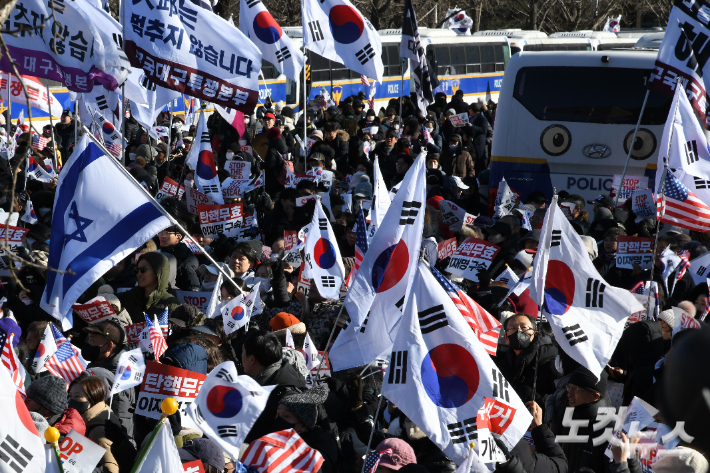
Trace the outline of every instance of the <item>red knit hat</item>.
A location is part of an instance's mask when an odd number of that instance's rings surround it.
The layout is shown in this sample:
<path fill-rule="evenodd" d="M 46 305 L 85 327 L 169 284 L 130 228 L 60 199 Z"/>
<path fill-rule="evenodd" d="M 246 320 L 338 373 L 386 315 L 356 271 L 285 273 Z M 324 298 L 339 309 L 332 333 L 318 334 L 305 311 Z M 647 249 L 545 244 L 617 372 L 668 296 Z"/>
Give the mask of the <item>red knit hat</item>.
<path fill-rule="evenodd" d="M 281 138 L 281 131 L 279 127 L 271 127 L 267 132 L 266 136 L 268 140 L 273 140 L 279 138 Z"/>
<path fill-rule="evenodd" d="M 268 322 L 273 331 L 281 330 L 300 323 L 300 320 L 292 314 L 284 312 L 279 312 Z"/>

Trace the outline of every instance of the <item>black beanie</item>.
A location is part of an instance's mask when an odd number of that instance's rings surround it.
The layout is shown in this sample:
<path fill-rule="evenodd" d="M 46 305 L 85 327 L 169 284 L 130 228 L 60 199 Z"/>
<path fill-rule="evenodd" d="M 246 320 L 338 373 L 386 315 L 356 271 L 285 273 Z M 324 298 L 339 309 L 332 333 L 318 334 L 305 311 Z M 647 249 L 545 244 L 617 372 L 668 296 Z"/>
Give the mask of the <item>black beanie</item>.
<path fill-rule="evenodd" d="M 603 397 L 607 396 L 607 376 L 606 372 L 602 371 L 599 382 L 590 371 L 583 367 L 579 367 L 570 375 L 569 384 L 572 384 L 584 389 L 598 393 Z"/>
<path fill-rule="evenodd" d="M 27 397 L 56 415 L 61 413 L 68 407 L 67 385 L 66 381 L 62 378 L 50 375 L 41 377 L 30 384 L 26 391 Z"/>

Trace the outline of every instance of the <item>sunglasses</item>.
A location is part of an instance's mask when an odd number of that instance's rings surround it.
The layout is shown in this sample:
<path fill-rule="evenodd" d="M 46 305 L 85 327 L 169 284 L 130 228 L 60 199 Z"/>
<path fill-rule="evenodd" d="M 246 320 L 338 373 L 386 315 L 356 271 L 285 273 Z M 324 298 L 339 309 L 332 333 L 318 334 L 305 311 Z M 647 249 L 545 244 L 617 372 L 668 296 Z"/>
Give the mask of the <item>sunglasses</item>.
<path fill-rule="evenodd" d="M 140 266 L 142 267 L 137 267 L 134 269 L 134 273 L 136 274 L 140 273 L 143 274 L 152 269 L 151 267 L 145 266 Z"/>

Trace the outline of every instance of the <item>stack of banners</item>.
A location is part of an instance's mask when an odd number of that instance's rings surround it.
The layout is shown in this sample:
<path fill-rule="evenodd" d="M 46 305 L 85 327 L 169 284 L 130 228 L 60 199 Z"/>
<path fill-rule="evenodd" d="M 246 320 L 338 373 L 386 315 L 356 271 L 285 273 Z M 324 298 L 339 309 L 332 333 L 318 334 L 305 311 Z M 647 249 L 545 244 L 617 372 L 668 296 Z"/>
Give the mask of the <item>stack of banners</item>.
<path fill-rule="evenodd" d="M 230 161 L 226 161 L 225 166 L 226 170 L 229 171 L 231 178 L 237 180 L 249 180 L 251 175 L 252 162 L 231 160 Z"/>
<path fill-rule="evenodd" d="M 160 405 L 165 398 L 172 397 L 177 401 L 184 427 L 199 428 L 188 418 L 187 407 L 194 402 L 207 376 L 202 374 L 152 361 L 147 361 L 144 377 L 137 400 L 135 413 L 153 419 L 160 419 L 161 413 Z"/>
<path fill-rule="evenodd" d="M 180 185 L 175 181 L 166 175 L 161 186 L 155 197 L 158 202 L 161 202 L 164 198 L 169 197 L 177 197 L 178 200 L 182 200 L 182 197 L 185 191 L 184 186 Z"/>
<path fill-rule="evenodd" d="M 139 385 L 142 383 L 146 368 L 145 364 L 145 360 L 143 355 L 141 349 L 133 349 L 133 350 L 121 352 L 118 362 L 110 395 L 112 396 L 115 394 Z"/>
<path fill-rule="evenodd" d="M 113 124 L 102 115 L 97 112 L 94 114 L 94 118 L 101 131 L 101 137 L 106 148 L 114 157 L 120 157 L 125 142 L 122 138 L 120 133 Z"/>
<path fill-rule="evenodd" d="M 186 191 L 186 204 L 189 212 L 195 215 L 198 215 L 198 206 L 203 205 L 211 205 L 214 203 L 213 198 L 209 196 L 200 191 L 193 187 L 188 187 Z"/>
<path fill-rule="evenodd" d="M 464 113 L 457 114 L 446 118 L 450 121 L 452 125 L 456 127 L 460 127 L 465 125 L 469 123 L 468 117 L 468 113 L 464 112 Z"/>
<path fill-rule="evenodd" d="M 654 239 L 649 238 L 619 235 L 617 239 L 616 267 L 621 268 L 634 269 L 634 266 L 639 266 L 642 270 L 650 269 L 652 263 Z"/>
<path fill-rule="evenodd" d="M 199 220 L 203 235 L 207 238 L 216 239 L 221 233 L 230 238 L 236 238 L 240 236 L 242 231 L 243 217 L 243 203 L 232 204 L 198 205 L 198 212 Z"/>
<path fill-rule="evenodd" d="M 654 422 L 654 417 L 660 411 L 642 399 L 634 396 L 628 406 L 621 422 L 616 424 L 613 431 L 614 438 L 620 440 L 622 431 L 628 438 L 633 437 L 636 433 L 640 432 Z M 612 442 L 608 442 L 605 453 L 613 462 L 614 458 L 612 452 Z"/>
<path fill-rule="evenodd" d="M 451 238 L 442 242 L 438 243 L 437 256 L 439 262 L 454 255 L 457 249 L 457 242 L 456 238 Z"/>
<path fill-rule="evenodd" d="M 181 304 L 190 305 L 194 306 L 204 312 L 209 305 L 213 294 L 212 291 L 201 291 L 203 292 L 188 291 L 176 290 L 176 296 Z"/>
<path fill-rule="evenodd" d="M 72 429 L 67 435 L 59 444 L 60 457 L 64 473 L 91 473 L 106 453 L 106 449 L 98 445 L 84 436 Z"/>
<path fill-rule="evenodd" d="M 292 266 L 296 266 L 300 264 L 302 260 L 300 251 L 304 245 L 298 238 L 298 232 L 294 230 L 284 230 L 284 252 L 283 261 L 288 262 Z"/>
<path fill-rule="evenodd" d="M 500 247 L 481 239 L 470 237 L 465 240 L 458 248 L 451 258 L 447 270 L 450 273 L 464 278 L 474 282 L 478 282 L 478 272 L 482 270 L 488 270 L 492 262 L 500 251 Z"/>
<path fill-rule="evenodd" d="M 699 322 L 693 317 L 683 310 L 677 307 L 671 307 L 674 315 L 674 323 L 672 329 L 673 329 L 672 336 L 679 332 L 683 330 L 692 329 L 700 329 L 701 327 Z"/>
<path fill-rule="evenodd" d="M 25 236 L 29 231 L 30 229 L 11 226 L 8 226 L 0 224 L 0 242 L 5 246 L 7 238 L 7 245 L 9 249 L 13 254 L 17 255 L 22 245 L 22 242 Z M 4 249 L 0 251 L 0 256 L 5 256 L 6 254 Z"/>
<path fill-rule="evenodd" d="M 63 110 L 62 106 L 52 93 L 48 96 L 46 86 L 35 77 L 31 76 L 22 76 L 22 83 L 13 75 L 10 75 L 11 79 L 10 88 L 10 93 L 11 101 L 22 105 L 26 105 L 28 97 L 30 101 L 30 106 L 48 113 L 50 112 L 50 106 L 52 116 L 60 118 Z M 7 104 L 8 88 L 8 81 L 7 77 L 4 73 L 0 73 L 0 99 Z M 23 91 L 22 84 L 23 82 L 27 93 L 27 97 Z"/>
<path fill-rule="evenodd" d="M 624 186 L 620 186 L 622 177 L 619 173 L 613 176 L 612 191 L 611 190 L 612 196 L 616 196 L 618 192 L 619 203 L 622 203 L 633 195 L 648 188 L 648 176 L 633 176 L 625 175 L 623 185 Z M 619 192 L 620 187 L 622 188 Z"/>
<path fill-rule="evenodd" d="M 110 303 L 105 300 L 102 296 L 98 296 L 82 304 L 74 304 L 72 308 L 75 314 L 79 316 L 83 320 L 90 325 L 98 323 L 111 318 L 115 318 L 116 315 Z"/>
<path fill-rule="evenodd" d="M 179 8 L 157 8 L 148 0 L 128 4 L 125 14 L 126 19 L 130 18 L 130 25 L 126 24 L 125 49 L 132 66 L 143 69 L 148 79 L 154 84 L 216 104 L 251 114 L 258 101 L 258 76 L 262 61 L 261 52 L 245 35 L 217 15 L 188 2 L 181 2 Z"/>
<path fill-rule="evenodd" d="M 636 215 L 635 222 L 638 223 L 645 219 L 656 219 L 657 207 L 654 197 L 653 191 L 649 189 L 639 191 L 635 191 L 632 195 L 632 212 Z"/>
<path fill-rule="evenodd" d="M 262 187 L 265 183 L 265 173 L 263 170 L 260 175 L 253 178 L 237 179 L 230 177 L 226 179 L 222 182 L 222 194 L 224 198 L 243 198 L 246 193 L 250 192 L 259 187 Z M 235 161 L 229 161 L 226 163 L 231 163 Z"/>
<path fill-rule="evenodd" d="M 128 64 L 121 48 L 121 27 L 108 13 L 96 7 L 93 2 L 86 0 L 77 0 L 62 3 L 61 8 L 52 9 L 48 3 L 40 0 L 29 0 L 16 4 L 10 15 L 13 20 L 7 28 L 23 30 L 18 35 L 8 35 L 6 41 L 13 64 L 21 75 L 31 75 L 64 83 L 69 90 L 89 93 L 97 82 L 111 90 L 115 90 L 126 78 Z M 6 54 L 0 61 L 0 70 L 7 71 L 12 70 Z M 55 38 L 53 32 L 61 32 L 61 39 Z"/>
<path fill-rule="evenodd" d="M 453 231 L 460 231 L 463 225 L 472 226 L 476 218 L 477 217 L 467 213 L 464 209 L 449 201 L 443 200 L 440 203 L 440 210 L 443 223 L 449 227 Z"/>
<path fill-rule="evenodd" d="M 654 69 L 649 76 L 648 88 L 671 95 L 674 93 L 679 77 L 691 96 L 691 104 L 706 129 L 710 127 L 707 117 L 707 88 L 704 79 L 710 75 L 710 64 L 697 58 L 695 50 L 699 51 L 700 45 L 696 43 L 697 39 L 710 36 L 707 13 L 708 5 L 706 1 L 688 2 L 681 0 L 675 0 L 667 25 L 674 25 L 668 29 L 664 36 L 659 50 Z M 667 149 L 662 144 L 659 148 L 659 158 Z M 661 182 L 656 178 L 656 184 Z"/>
<path fill-rule="evenodd" d="M 520 199 L 520 194 L 516 192 L 508 185 L 504 177 L 499 184 L 496 197 L 493 218 L 500 218 L 510 213 Z"/>

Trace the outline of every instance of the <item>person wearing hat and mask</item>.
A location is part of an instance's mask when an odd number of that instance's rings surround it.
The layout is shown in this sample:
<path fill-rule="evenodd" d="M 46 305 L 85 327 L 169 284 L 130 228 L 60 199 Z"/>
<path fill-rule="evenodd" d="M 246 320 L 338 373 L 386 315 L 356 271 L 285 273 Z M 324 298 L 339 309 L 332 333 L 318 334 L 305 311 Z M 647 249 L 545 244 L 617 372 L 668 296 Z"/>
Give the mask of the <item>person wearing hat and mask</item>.
<path fill-rule="evenodd" d="M 266 133 L 275 126 L 276 118 L 273 111 L 267 111 L 263 116 L 262 120 L 263 126 L 261 132 L 254 137 L 251 144 L 255 153 L 264 160 L 268 146 L 268 140 Z"/>
<path fill-rule="evenodd" d="M 30 412 L 36 412 L 44 417 L 50 426 L 57 428 L 62 436 L 66 436 L 72 429 L 82 435 L 86 434 L 86 425 L 81 415 L 76 409 L 68 407 L 67 383 L 64 379 L 53 375 L 47 375 L 39 378 L 30 384 L 26 391 L 25 405 Z"/>
<path fill-rule="evenodd" d="M 380 126 L 380 120 L 373 109 L 369 109 L 364 115 L 363 118 L 360 119 L 358 123 L 359 128 L 357 136 L 362 139 L 365 133 L 364 129 L 373 127 L 377 127 L 379 129 L 374 133 L 370 129 L 367 134 L 368 134 L 376 141 L 381 141 L 384 137 L 384 132 L 383 127 Z"/>
<path fill-rule="evenodd" d="M 522 238 L 518 242 L 517 246 L 518 250 L 537 250 L 541 234 L 541 229 L 536 229 L 531 231 L 530 231 Z"/>
<path fill-rule="evenodd" d="M 201 461 L 205 473 L 223 473 L 225 470 L 225 458 L 221 449 L 216 443 L 209 439 L 205 438 L 195 438 L 185 442 L 182 448 L 178 449 L 180 458 L 183 464 L 192 462 L 197 460 Z"/>
<path fill-rule="evenodd" d="M 198 268 L 197 272 L 201 279 L 201 291 L 212 291 L 221 273 L 214 264 L 207 265 L 203 264 Z M 226 263 L 219 263 L 220 266 L 232 279 L 235 275 Z"/>
<path fill-rule="evenodd" d="M 323 128 L 324 143 L 328 145 L 334 152 L 333 158 L 337 163 L 339 167 L 347 165 L 347 161 L 349 150 L 349 145 L 346 136 L 350 136 L 346 132 L 342 133 L 340 132 L 341 128 L 337 122 L 330 121 L 325 124 Z"/>
<path fill-rule="evenodd" d="M 470 104 L 468 109 L 469 117 L 469 123 L 466 127 L 468 136 L 473 140 L 473 150 L 475 153 L 476 171 L 480 172 L 488 168 L 489 164 L 488 151 L 488 147 L 492 141 L 493 130 L 488 120 L 482 112 L 482 103 L 477 102 Z"/>
<path fill-rule="evenodd" d="M 444 150 L 441 155 L 441 164 L 444 171 L 449 175 L 456 176 L 461 178 L 475 176 L 476 173 L 474 161 L 471 155 L 462 148 L 462 139 L 460 134 L 452 134 L 448 142 L 448 146 Z"/>

